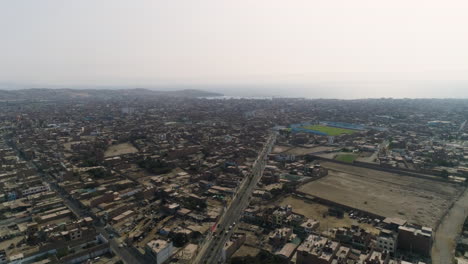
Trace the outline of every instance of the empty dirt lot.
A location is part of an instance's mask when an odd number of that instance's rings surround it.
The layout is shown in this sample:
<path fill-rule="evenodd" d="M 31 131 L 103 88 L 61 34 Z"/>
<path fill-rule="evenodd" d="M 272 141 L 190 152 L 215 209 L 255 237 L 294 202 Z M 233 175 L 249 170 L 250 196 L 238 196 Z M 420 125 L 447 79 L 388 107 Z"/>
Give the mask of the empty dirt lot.
<path fill-rule="evenodd" d="M 321 223 L 318 228 L 318 232 L 327 231 L 332 228 L 349 227 L 353 225 L 357 225 L 366 230 L 375 234 L 377 234 L 380 232 L 376 228 L 369 224 L 359 223 L 355 220 L 349 217 L 348 213 L 345 213 L 344 218 L 338 218 L 331 216 L 327 216 L 328 209 L 329 207 L 318 203 L 310 202 L 291 196 L 287 196 L 276 203 L 282 206 L 291 205 L 293 209 L 293 212 L 301 214 L 308 218 L 317 220 Z"/>
<path fill-rule="evenodd" d="M 110 146 L 105 152 L 104 155 L 106 157 L 116 156 L 130 153 L 134 153 L 138 152 L 138 148 L 137 150 L 132 144 L 128 143 L 120 143 L 122 144 L 118 144 Z"/>
<path fill-rule="evenodd" d="M 321 165 L 329 169 L 329 175 L 316 181 L 308 183 L 300 187 L 299 191 L 362 210 L 368 211 L 376 214 L 388 217 L 397 217 L 408 220 L 409 222 L 431 227 L 435 227 L 437 220 L 439 220 L 447 209 L 455 200 L 461 192 L 463 187 L 447 183 L 434 181 L 391 173 L 345 165 L 328 162 L 322 162 Z"/>

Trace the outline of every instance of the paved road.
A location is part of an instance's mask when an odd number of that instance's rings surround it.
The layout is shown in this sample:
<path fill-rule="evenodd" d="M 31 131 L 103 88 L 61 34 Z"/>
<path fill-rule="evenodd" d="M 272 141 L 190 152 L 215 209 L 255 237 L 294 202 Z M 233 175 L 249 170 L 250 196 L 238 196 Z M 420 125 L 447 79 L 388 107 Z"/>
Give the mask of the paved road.
<path fill-rule="evenodd" d="M 465 120 L 461 125 L 459 129 L 459 132 L 463 132 L 464 129 L 468 120 Z"/>
<path fill-rule="evenodd" d="M 460 197 L 455 203 L 453 207 L 445 217 L 444 217 L 435 234 L 435 238 L 432 250 L 432 264 L 443 264 L 452 263 L 454 256 L 455 244 L 455 240 L 461 231 L 464 222 L 468 212 L 468 192 L 466 189 Z"/>
<path fill-rule="evenodd" d="M 193 263 L 218 263 L 221 258 L 221 252 L 225 243 L 236 230 L 236 226 L 233 226 L 234 222 L 238 223 L 246 207 L 248 206 L 251 195 L 262 175 L 266 163 L 267 157 L 271 150 L 276 140 L 276 134 L 274 133 L 269 138 L 263 149 L 254 163 L 251 174 L 244 179 L 234 196 L 228 207 L 218 221 L 218 227 L 215 233 L 209 233 L 201 245 L 197 255 L 193 261 Z M 229 228 L 231 225 L 234 228 Z"/>

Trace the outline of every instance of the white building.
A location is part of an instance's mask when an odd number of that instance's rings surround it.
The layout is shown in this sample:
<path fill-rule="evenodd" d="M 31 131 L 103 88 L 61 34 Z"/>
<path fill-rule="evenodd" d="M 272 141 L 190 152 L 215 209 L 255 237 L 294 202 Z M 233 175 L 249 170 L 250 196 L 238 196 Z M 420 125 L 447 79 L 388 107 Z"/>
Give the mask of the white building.
<path fill-rule="evenodd" d="M 146 244 L 145 251 L 146 249 L 146 254 L 150 255 L 156 262 L 156 264 L 160 264 L 169 259 L 173 252 L 173 246 L 172 242 L 170 242 L 163 240 L 152 240 Z"/>
<path fill-rule="evenodd" d="M 308 220 L 301 224 L 301 228 L 303 229 L 305 234 L 309 235 L 313 233 L 319 226 L 319 221 L 312 219 L 308 219 Z"/>
<path fill-rule="evenodd" d="M 21 191 L 23 196 L 27 196 L 38 193 L 48 191 L 50 191 L 50 186 L 48 184 L 44 183 L 45 184 L 41 185 L 30 187 L 26 189 Z"/>
<path fill-rule="evenodd" d="M 381 251 L 385 251 L 393 253 L 395 253 L 397 246 L 397 234 L 394 232 L 389 230 L 383 229 L 385 230 L 381 230 L 376 242 L 376 248 Z"/>
<path fill-rule="evenodd" d="M 131 107 L 123 107 L 122 109 L 121 107 L 121 112 L 124 114 L 131 114 L 135 113 L 135 108 Z"/>
<path fill-rule="evenodd" d="M 5 250 L 0 250 L 0 264 L 6 264 L 7 262 L 7 258 Z"/>

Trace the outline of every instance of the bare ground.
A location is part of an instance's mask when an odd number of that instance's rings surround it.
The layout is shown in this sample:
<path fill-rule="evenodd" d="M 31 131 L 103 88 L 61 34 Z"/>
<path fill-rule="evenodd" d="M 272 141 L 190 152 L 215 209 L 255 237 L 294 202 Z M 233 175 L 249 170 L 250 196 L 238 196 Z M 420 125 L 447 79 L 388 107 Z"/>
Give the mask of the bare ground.
<path fill-rule="evenodd" d="M 291 147 L 287 146 L 283 146 L 275 145 L 273 148 L 272 153 L 274 154 L 281 153 L 288 150 L 289 149 L 291 149 Z"/>
<path fill-rule="evenodd" d="M 397 217 L 408 220 L 409 222 L 431 227 L 435 227 L 437 222 L 462 191 L 462 187 L 447 183 L 434 181 L 374 170 L 326 162 L 322 162 L 322 166 L 329 168 L 329 175 L 316 181 L 308 183 L 300 187 L 299 190 L 308 194 L 329 200 L 355 208 L 383 216 L 390 217 Z"/>
<path fill-rule="evenodd" d="M 232 257 L 238 257 L 253 256 L 253 257 L 257 255 L 260 251 L 260 250 L 254 247 L 249 246 L 245 245 L 242 245 L 234 254 Z"/>
<path fill-rule="evenodd" d="M 376 228 L 369 224 L 359 223 L 355 220 L 350 218 L 347 212 L 344 217 L 340 219 L 332 216 L 324 216 L 328 211 L 329 207 L 321 204 L 307 201 L 291 196 L 287 196 L 278 202 L 278 204 L 283 206 L 287 205 L 291 205 L 293 209 L 293 212 L 301 214 L 309 218 L 317 220 L 320 222 L 319 231 L 326 231 L 332 228 L 349 227 L 353 225 L 357 225 L 366 230 L 375 234 L 377 234 L 380 232 Z"/>
<path fill-rule="evenodd" d="M 116 156 L 125 154 L 134 153 L 138 152 L 138 148 L 137 150 L 132 144 L 128 143 L 120 143 L 122 144 L 112 145 L 105 151 L 104 156 L 107 157 Z"/>

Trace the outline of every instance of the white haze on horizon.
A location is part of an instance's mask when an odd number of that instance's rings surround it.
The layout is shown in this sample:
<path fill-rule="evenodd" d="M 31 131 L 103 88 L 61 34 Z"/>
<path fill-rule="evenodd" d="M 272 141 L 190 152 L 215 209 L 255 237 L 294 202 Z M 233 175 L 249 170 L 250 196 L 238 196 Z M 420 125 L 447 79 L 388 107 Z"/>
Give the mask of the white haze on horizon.
<path fill-rule="evenodd" d="M 0 89 L 40 87 L 140 87 L 159 89 L 195 88 L 232 94 L 251 94 L 319 98 L 430 97 L 447 98 L 468 98 L 468 2 L 464 0 L 392 0 L 352 0 L 318 1 L 242 0 L 230 1 L 208 0 L 195 1 L 191 0 L 166 1 L 158 0 L 86 0 L 74 1 L 52 0 L 17 0 L 0 2 Z"/>

